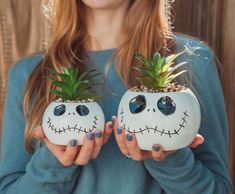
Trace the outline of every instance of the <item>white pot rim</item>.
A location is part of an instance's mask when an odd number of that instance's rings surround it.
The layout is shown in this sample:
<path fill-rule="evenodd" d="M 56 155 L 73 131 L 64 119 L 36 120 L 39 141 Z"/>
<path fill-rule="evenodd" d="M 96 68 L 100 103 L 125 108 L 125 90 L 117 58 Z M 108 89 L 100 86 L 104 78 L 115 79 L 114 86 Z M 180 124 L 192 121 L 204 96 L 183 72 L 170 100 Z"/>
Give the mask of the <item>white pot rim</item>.
<path fill-rule="evenodd" d="M 94 103 L 98 104 L 97 101 L 87 102 L 70 102 L 56 101 L 52 101 L 48 104 L 54 103 L 61 104 L 90 104 Z"/>
<path fill-rule="evenodd" d="M 173 91 L 168 92 L 170 91 L 164 92 L 152 92 L 138 91 L 133 91 L 132 89 L 128 89 L 127 92 L 139 94 L 143 93 L 141 94 L 175 94 L 191 92 L 191 89 L 186 87 L 184 87 L 186 88 L 179 91 L 175 91 L 171 92 Z"/>

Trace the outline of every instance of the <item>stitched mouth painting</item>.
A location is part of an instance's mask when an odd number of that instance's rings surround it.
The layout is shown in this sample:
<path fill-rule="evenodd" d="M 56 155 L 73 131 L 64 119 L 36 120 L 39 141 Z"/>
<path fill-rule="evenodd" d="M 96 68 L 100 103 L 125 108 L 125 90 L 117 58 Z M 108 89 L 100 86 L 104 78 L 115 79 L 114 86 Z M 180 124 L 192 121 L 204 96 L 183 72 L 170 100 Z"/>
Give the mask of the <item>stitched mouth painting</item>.
<path fill-rule="evenodd" d="M 76 139 L 78 145 L 82 145 L 84 137 L 87 133 L 92 133 L 96 130 L 104 131 L 104 122 L 105 124 L 104 114 L 101 108 L 96 101 L 97 96 L 94 92 L 94 90 L 92 90 L 97 83 L 92 82 L 91 78 L 93 78 L 100 74 L 100 73 L 93 74 L 94 70 L 87 71 L 82 73 L 80 72 L 78 67 L 69 67 L 71 68 L 62 67 L 63 72 L 58 72 L 54 70 L 50 69 L 51 77 L 46 77 L 51 80 L 53 85 L 55 89 L 50 89 L 49 92 L 57 97 L 54 101 L 51 102 L 44 112 L 42 124 L 44 132 L 49 141 L 55 144 L 60 145 L 67 145 L 72 139 Z"/>
<path fill-rule="evenodd" d="M 104 120 L 103 113 L 101 109 L 96 102 L 82 103 L 70 103 L 52 102 L 47 108 L 44 114 L 43 120 L 43 124 L 44 132 L 48 139 L 53 143 L 61 145 L 66 145 L 70 140 L 75 138 L 80 141 L 78 143 L 82 144 L 83 137 L 85 134 L 94 132 L 94 131 L 99 129 L 103 129 L 104 125 Z"/>
<path fill-rule="evenodd" d="M 186 70 L 182 70 L 175 73 L 173 72 L 187 63 L 185 62 L 174 64 L 175 60 L 185 52 L 183 52 L 165 57 L 156 52 L 153 57 L 153 59 L 147 58 L 140 53 L 135 53 L 135 58 L 142 65 L 133 66 L 133 69 L 137 71 L 138 75 L 137 79 L 140 83 L 139 85 L 131 88 L 123 95 L 118 108 L 118 124 L 128 133 L 135 135 L 140 149 L 145 150 L 152 150 L 152 146 L 155 144 L 161 145 L 165 151 L 179 149 L 187 146 L 191 144 L 199 130 L 201 119 L 200 107 L 196 97 L 190 89 L 182 85 L 171 82 L 178 76 L 186 72 Z"/>
<path fill-rule="evenodd" d="M 196 134 L 197 134 L 200 123 L 200 110 L 199 105 L 195 98 L 194 94 L 190 90 L 186 90 L 179 93 L 170 93 L 166 94 L 162 93 L 144 93 L 128 91 L 123 96 L 119 106 L 118 116 L 118 123 L 127 133 L 131 133 L 135 135 L 137 139 L 140 148 L 144 150 L 151 150 L 153 145 L 156 143 L 162 145 L 164 150 L 168 150 L 179 149 L 186 146 L 192 142 Z"/>

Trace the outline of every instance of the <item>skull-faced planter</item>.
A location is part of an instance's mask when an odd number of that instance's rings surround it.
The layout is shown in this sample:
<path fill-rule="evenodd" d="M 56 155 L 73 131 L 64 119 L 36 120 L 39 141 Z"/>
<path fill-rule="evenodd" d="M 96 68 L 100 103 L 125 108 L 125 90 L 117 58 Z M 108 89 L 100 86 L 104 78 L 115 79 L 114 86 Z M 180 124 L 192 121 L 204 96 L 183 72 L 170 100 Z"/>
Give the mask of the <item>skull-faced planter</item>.
<path fill-rule="evenodd" d="M 118 112 L 118 122 L 119 126 L 123 127 L 126 133 L 131 133 L 135 135 L 137 139 L 139 147 L 143 150 L 151 150 L 154 144 L 158 144 L 162 146 L 164 150 L 176 150 L 188 146 L 194 139 L 200 127 L 201 116 L 199 104 L 195 96 L 190 89 L 185 89 L 178 92 L 151 93 L 143 92 L 137 92 L 129 90 L 124 94 L 120 102 Z"/>
<path fill-rule="evenodd" d="M 56 102 L 52 102 L 47 108 L 44 113 L 43 118 L 43 124 L 42 122 L 44 132 L 49 141 L 55 144 L 62 145 L 67 145 L 70 140 L 75 139 L 78 141 L 78 145 L 81 145 L 85 134 L 93 132 L 96 130 L 104 130 L 104 115 L 102 110 L 99 105 L 95 102 L 88 102 L 84 103 L 80 102 L 76 103 L 72 102 L 70 103 Z"/>

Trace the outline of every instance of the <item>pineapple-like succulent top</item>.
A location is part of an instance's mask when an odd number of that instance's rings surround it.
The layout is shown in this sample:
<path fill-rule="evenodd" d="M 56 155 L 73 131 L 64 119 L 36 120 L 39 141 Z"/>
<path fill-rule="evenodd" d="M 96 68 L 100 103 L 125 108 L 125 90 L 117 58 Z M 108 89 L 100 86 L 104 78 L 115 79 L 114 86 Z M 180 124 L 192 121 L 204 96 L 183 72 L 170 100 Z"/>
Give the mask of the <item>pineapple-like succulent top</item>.
<path fill-rule="evenodd" d="M 138 67 L 134 66 L 133 68 L 138 71 L 141 75 L 136 79 L 141 82 L 141 84 L 149 89 L 159 91 L 163 91 L 168 88 L 170 88 L 173 80 L 180 75 L 186 72 L 188 70 L 183 70 L 179 72 L 174 74 L 174 71 L 178 69 L 180 67 L 186 64 L 186 62 L 182 62 L 174 66 L 172 65 L 176 62 L 175 61 L 180 55 L 184 53 L 185 52 L 181 52 L 177 54 L 173 54 L 167 57 L 163 56 L 162 56 L 157 52 L 153 55 L 153 60 L 146 58 L 140 53 L 135 53 L 135 58 L 140 61 L 143 65 L 144 66 Z"/>
<path fill-rule="evenodd" d="M 53 77 L 46 77 L 52 81 L 52 85 L 56 86 L 59 89 L 49 89 L 49 92 L 60 98 L 64 101 L 82 101 L 90 99 L 94 99 L 98 97 L 99 96 L 90 90 L 99 84 L 91 81 L 91 79 L 101 74 L 99 73 L 95 73 L 94 75 L 95 70 L 86 71 L 80 75 L 79 74 L 79 68 L 77 67 L 65 68 L 67 67 L 62 67 L 63 73 L 60 73 L 52 69 L 50 69 L 50 73 L 57 75 L 60 79 L 58 80 Z"/>

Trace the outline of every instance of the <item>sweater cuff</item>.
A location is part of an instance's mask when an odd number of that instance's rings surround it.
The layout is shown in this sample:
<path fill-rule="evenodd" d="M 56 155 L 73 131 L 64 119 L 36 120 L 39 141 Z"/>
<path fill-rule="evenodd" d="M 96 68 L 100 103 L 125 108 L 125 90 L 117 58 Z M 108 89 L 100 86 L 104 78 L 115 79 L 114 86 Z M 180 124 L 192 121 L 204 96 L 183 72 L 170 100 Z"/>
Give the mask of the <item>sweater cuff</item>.
<path fill-rule="evenodd" d="M 175 153 L 174 153 L 167 156 L 166 157 L 164 160 L 160 161 L 156 160 L 152 158 L 148 159 L 145 160 L 146 163 L 150 163 L 149 162 L 153 164 L 155 163 L 156 165 L 163 166 L 167 165 L 168 166 L 174 166 L 178 167 L 183 165 L 189 161 L 189 160 L 193 160 L 193 154 L 190 148 L 188 147 L 177 150 Z"/>
<path fill-rule="evenodd" d="M 44 146 L 36 150 L 26 168 L 26 171 L 30 171 L 34 178 L 39 182 L 55 183 L 60 182 L 65 182 L 73 180 L 80 170 L 80 166 L 73 164 L 70 166 L 66 167 L 61 164 L 46 146 Z"/>
<path fill-rule="evenodd" d="M 168 162 L 174 161 L 173 162 L 180 160 L 181 159 L 182 159 L 183 156 L 189 152 L 191 152 L 191 149 L 187 147 L 185 148 L 180 149 L 173 153 L 168 155 L 168 156 L 165 157 L 165 161 Z"/>

